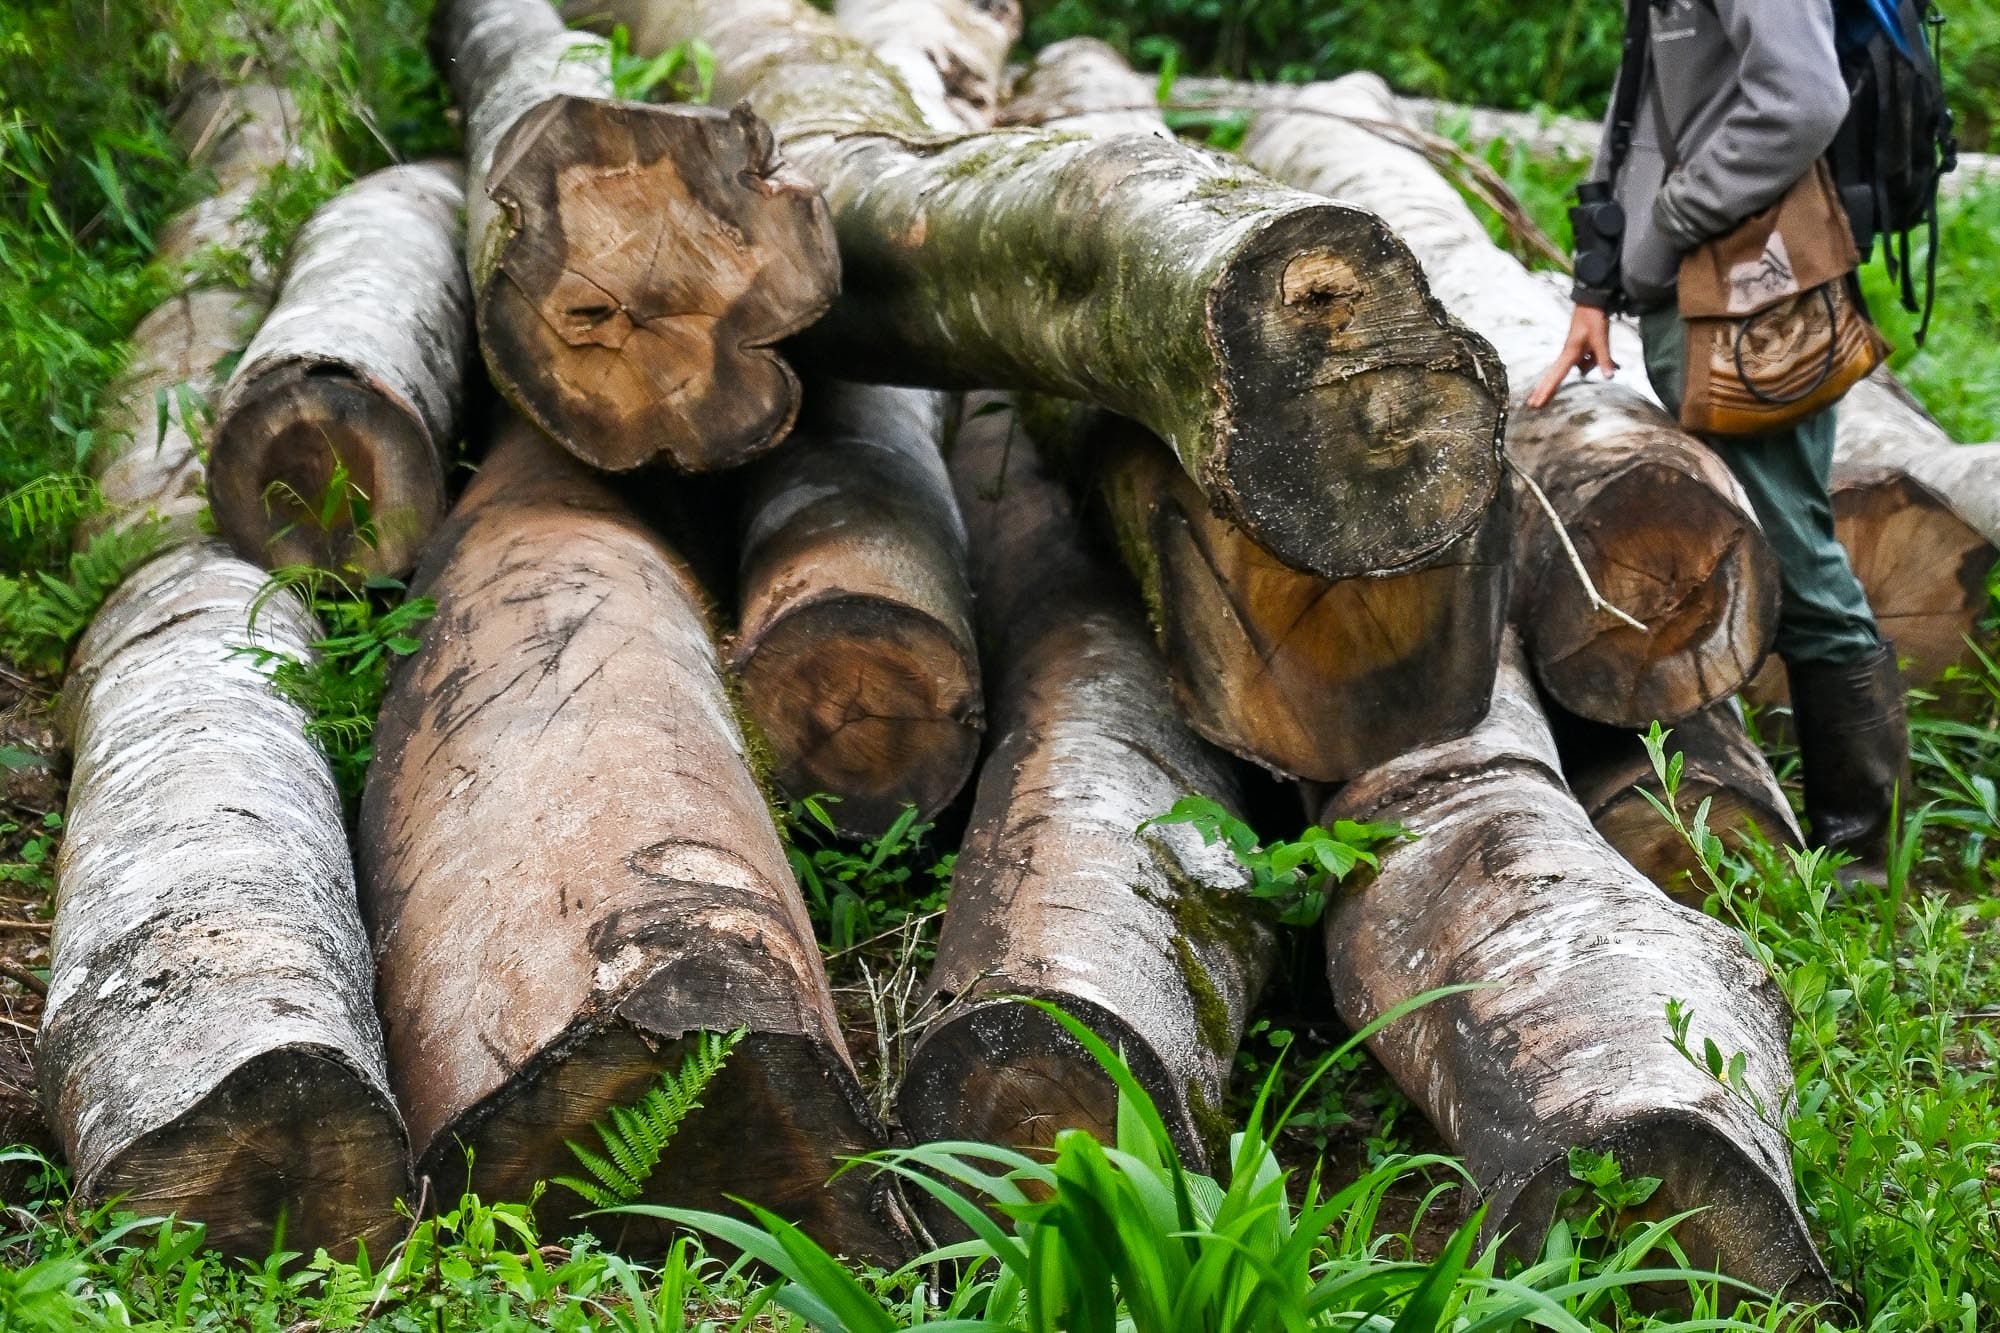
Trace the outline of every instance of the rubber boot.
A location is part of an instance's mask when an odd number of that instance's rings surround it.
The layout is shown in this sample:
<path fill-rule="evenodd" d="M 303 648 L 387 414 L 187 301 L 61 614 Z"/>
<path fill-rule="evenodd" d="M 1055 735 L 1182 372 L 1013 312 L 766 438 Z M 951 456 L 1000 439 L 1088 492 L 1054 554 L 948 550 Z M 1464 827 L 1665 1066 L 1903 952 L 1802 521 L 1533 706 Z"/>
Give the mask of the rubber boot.
<path fill-rule="evenodd" d="M 1893 644 L 1885 642 L 1874 652 L 1853 662 L 1787 662 L 1794 724 L 1803 772 L 1805 809 L 1812 841 L 1855 858 L 1855 865 L 1842 877 L 1880 880 L 1885 871 L 1889 832 L 1898 807 L 1898 792 L 1910 792 L 1908 737 L 1903 688 Z"/>

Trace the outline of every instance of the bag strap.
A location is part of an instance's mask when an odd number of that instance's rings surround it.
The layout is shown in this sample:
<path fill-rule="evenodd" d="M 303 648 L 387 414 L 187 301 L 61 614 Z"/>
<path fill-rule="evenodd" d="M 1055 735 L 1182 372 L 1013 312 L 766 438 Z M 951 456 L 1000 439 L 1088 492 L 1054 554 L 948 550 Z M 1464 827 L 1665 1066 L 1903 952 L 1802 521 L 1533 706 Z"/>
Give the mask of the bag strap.
<path fill-rule="evenodd" d="M 1613 103 L 1607 179 L 1616 182 L 1620 176 L 1632 142 L 1642 85 L 1646 81 L 1650 62 L 1650 16 L 1652 0 L 1628 0 L 1627 19 L 1621 64 Z"/>

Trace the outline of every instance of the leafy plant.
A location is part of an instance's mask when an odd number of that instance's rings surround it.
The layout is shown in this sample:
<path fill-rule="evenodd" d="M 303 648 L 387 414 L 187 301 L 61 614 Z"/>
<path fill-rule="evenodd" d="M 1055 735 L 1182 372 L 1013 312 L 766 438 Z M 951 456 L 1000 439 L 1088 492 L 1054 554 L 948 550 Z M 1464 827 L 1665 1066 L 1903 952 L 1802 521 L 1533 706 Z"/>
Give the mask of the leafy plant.
<path fill-rule="evenodd" d="M 140 523 L 127 528 L 104 530 L 66 558 L 59 572 L 36 568 L 10 578 L 0 577 L 0 653 L 30 670 L 50 674 L 59 673 L 72 643 L 90 622 L 100 606 L 133 567 L 159 550 L 165 529 L 157 523 Z"/>
<path fill-rule="evenodd" d="M 609 38 L 610 64 L 614 96 L 630 100 L 645 100 L 664 84 L 671 91 L 673 100 L 706 105 L 712 95 L 716 56 L 707 43 L 698 38 L 678 43 L 650 58 L 636 54 L 631 50 L 630 35 L 624 24 L 614 25 Z M 687 88 L 685 78 L 676 86 L 677 75 L 693 74 L 693 88 Z"/>
<path fill-rule="evenodd" d="M 789 802 L 784 809 L 788 859 L 826 949 L 836 953 L 850 950 L 882 933 L 896 930 L 912 919 L 941 911 L 955 864 L 955 852 L 933 857 L 926 848 L 933 825 L 918 821 L 915 806 L 907 806 L 880 837 L 854 845 L 842 840 L 828 807 L 839 799 L 822 793 Z"/>
<path fill-rule="evenodd" d="M 554 1181 L 598 1208 L 609 1208 L 637 1200 L 658 1164 L 660 1156 L 687 1115 L 701 1106 L 700 1098 L 721 1072 L 731 1052 L 748 1031 L 742 1027 L 729 1034 L 700 1032 L 693 1035 L 693 1047 L 684 1058 L 678 1074 L 661 1070 L 657 1085 L 631 1107 L 615 1106 L 591 1125 L 602 1143 L 602 1154 L 571 1140 L 566 1146 L 592 1179 L 564 1176 Z"/>
<path fill-rule="evenodd" d="M 401 581 L 380 577 L 365 579 L 358 586 L 329 571 L 300 566 L 276 570 L 260 595 L 257 607 L 284 591 L 300 596 L 325 630 L 307 659 L 249 644 L 238 650 L 269 671 L 275 688 L 307 712 L 306 732 L 326 754 L 344 798 L 351 803 L 359 797 L 372 754 L 373 731 L 392 664 L 421 647 L 420 630 L 435 612 L 435 603 L 426 597 L 400 600 L 407 591 Z"/>
<path fill-rule="evenodd" d="M 1250 875 L 1249 894 L 1270 906 L 1280 923 L 1298 926 L 1314 924 L 1323 913 L 1329 891 L 1362 866 L 1371 871 L 1380 868 L 1375 849 L 1411 836 L 1401 825 L 1337 820 L 1331 828 L 1309 826 L 1294 840 L 1262 845 L 1256 831 L 1210 797 L 1194 793 L 1178 799 L 1168 812 L 1145 821 L 1139 830 L 1180 823 L 1192 826 L 1209 846 L 1222 842 Z"/>

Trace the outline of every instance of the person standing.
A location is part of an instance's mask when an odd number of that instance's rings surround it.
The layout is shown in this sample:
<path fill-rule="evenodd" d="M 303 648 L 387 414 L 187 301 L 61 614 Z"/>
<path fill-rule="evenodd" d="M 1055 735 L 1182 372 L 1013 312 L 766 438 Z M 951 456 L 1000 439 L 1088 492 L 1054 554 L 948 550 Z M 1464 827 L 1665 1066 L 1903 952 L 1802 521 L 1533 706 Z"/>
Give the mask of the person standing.
<path fill-rule="evenodd" d="M 1593 263 L 1579 248 L 1574 315 L 1565 345 L 1525 401 L 1531 411 L 1547 405 L 1571 371 L 1615 373 L 1609 346 L 1609 315 L 1620 308 L 1639 317 L 1648 379 L 1671 414 L 1681 406 L 1687 329 L 1675 302 L 1681 257 L 1778 201 L 1827 152 L 1849 111 L 1830 0 L 1631 0 L 1644 46 L 1629 53 L 1619 82 L 1641 81 L 1615 95 L 1593 171 L 1578 197 L 1609 197 L 1618 207 Z M 1908 766 L 1908 739 L 1898 662 L 1835 535 L 1828 487 L 1837 407 L 1829 407 L 1789 428 L 1757 436 L 1703 436 L 1741 482 L 1777 558 L 1783 590 L 1776 646 L 1788 674 L 1811 838 L 1868 866 L 1881 862 Z"/>

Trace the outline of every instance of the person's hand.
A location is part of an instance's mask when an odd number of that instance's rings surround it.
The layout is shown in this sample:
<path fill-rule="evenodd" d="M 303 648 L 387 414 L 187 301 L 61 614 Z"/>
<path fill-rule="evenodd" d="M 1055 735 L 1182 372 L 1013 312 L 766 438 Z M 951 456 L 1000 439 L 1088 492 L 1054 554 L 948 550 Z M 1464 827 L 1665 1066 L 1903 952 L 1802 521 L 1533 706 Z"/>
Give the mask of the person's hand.
<path fill-rule="evenodd" d="M 1565 344 L 1558 357 L 1543 374 L 1525 400 L 1525 406 L 1532 410 L 1541 408 L 1550 402 L 1571 370 L 1576 369 L 1586 375 L 1593 369 L 1602 369 L 1607 380 L 1619 369 L 1609 353 L 1609 317 L 1603 309 L 1580 304 L 1575 308 Z"/>

